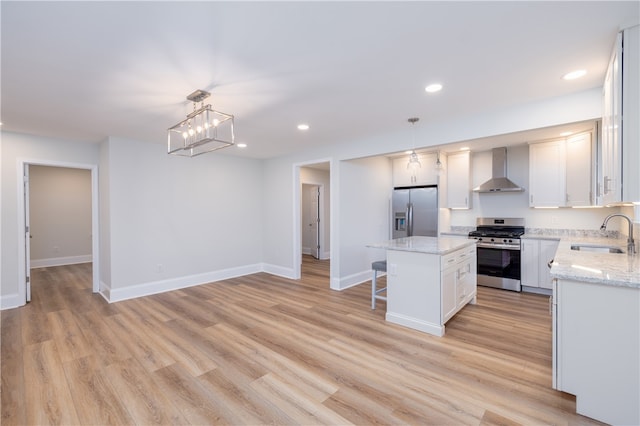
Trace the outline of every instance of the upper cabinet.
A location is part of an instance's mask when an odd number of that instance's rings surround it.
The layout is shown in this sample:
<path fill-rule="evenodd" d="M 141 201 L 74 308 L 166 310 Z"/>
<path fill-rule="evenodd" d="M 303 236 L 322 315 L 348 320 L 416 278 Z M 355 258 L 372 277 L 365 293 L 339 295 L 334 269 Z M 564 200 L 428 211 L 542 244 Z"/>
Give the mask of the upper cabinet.
<path fill-rule="evenodd" d="M 393 160 L 393 187 L 406 187 L 428 185 L 438 185 L 438 171 L 436 167 L 437 154 L 433 153 L 419 155 L 420 166 L 408 167 L 409 156 L 404 156 Z"/>
<path fill-rule="evenodd" d="M 592 132 L 585 132 L 567 138 L 531 144 L 529 148 L 530 152 L 530 175 L 529 179 L 530 207 L 554 207 L 577 206 L 588 206 L 593 204 L 593 165 L 592 157 L 593 149 Z"/>
<path fill-rule="evenodd" d="M 449 154 L 447 158 L 447 208 L 468 209 L 471 207 L 471 196 L 470 151 L 463 151 L 457 153 Z"/>
<path fill-rule="evenodd" d="M 566 177 L 565 181 L 566 187 L 566 193 L 565 206 L 589 206 L 595 204 L 593 193 L 595 178 L 593 163 L 593 152 L 594 144 L 592 138 L 592 133 L 586 132 L 567 138 L 565 144 L 566 164 Z"/>
<path fill-rule="evenodd" d="M 598 184 L 601 197 L 601 204 L 640 201 L 640 130 L 640 65 L 640 26 L 634 26 L 619 33 L 608 67 L 603 88 L 603 106 L 601 160 L 601 172 Z"/>
<path fill-rule="evenodd" d="M 541 143 L 536 143 L 529 146 L 530 177 L 529 178 L 529 196 L 530 206 L 535 207 L 555 207 L 564 205 L 565 201 L 565 164 L 566 160 L 564 140 L 558 140 Z"/>

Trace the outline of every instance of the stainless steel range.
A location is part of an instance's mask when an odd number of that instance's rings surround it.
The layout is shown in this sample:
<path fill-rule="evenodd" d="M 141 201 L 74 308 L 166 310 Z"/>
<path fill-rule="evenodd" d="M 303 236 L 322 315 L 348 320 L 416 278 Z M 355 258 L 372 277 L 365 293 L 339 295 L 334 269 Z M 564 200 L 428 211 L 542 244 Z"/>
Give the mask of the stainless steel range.
<path fill-rule="evenodd" d="M 469 238 L 477 239 L 477 281 L 479 285 L 521 292 L 521 256 L 520 237 L 525 231 L 523 218 L 477 218 L 477 230 L 469 232 Z"/>

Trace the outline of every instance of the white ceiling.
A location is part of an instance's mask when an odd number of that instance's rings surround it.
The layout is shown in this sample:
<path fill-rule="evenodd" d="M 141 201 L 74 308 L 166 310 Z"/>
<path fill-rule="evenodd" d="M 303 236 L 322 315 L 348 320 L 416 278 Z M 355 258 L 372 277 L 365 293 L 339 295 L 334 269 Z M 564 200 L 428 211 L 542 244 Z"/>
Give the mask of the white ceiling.
<path fill-rule="evenodd" d="M 250 145 L 243 150 L 233 147 L 234 155 L 266 159 L 317 145 L 330 145 L 406 129 L 408 117 L 417 116 L 425 123 L 600 87 L 618 28 L 640 22 L 639 1 L 497 2 L 22 2 L 0 1 L 1 25 L 1 116 L 3 130 L 97 143 L 109 135 L 166 144 L 166 129 L 183 119 L 192 106 L 184 97 L 196 89 L 211 90 L 213 108 L 236 115 L 236 140 Z M 579 68 L 588 69 L 588 76 L 570 83 L 560 78 L 564 73 Z M 445 86 L 440 93 L 428 95 L 423 88 L 436 80 Z M 301 121 L 311 125 L 304 134 L 295 128 Z"/>

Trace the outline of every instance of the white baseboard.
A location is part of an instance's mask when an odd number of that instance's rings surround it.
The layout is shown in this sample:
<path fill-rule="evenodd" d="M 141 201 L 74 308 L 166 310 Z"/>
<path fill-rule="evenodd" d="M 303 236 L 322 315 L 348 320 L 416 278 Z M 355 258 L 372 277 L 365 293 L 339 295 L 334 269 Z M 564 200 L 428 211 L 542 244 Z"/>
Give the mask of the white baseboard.
<path fill-rule="evenodd" d="M 445 334 L 445 326 L 437 324 L 427 322 L 423 320 L 391 312 L 387 312 L 385 316 L 386 321 L 390 322 L 407 327 L 440 337 Z"/>
<path fill-rule="evenodd" d="M 116 288 L 104 289 L 103 296 L 108 297 L 109 302 L 115 302 L 165 292 L 218 281 L 255 273 L 262 271 L 261 264 L 253 264 L 200 274 L 139 284 L 120 289 Z"/>
<path fill-rule="evenodd" d="M 303 255 L 312 255 L 312 249 L 309 247 L 302 247 L 301 251 Z"/>
<path fill-rule="evenodd" d="M 262 272 L 263 272 L 289 279 L 295 279 L 294 269 L 271 264 L 262 263 Z"/>
<path fill-rule="evenodd" d="M 326 260 L 330 259 L 330 251 L 326 251 L 321 254 L 321 260 Z"/>
<path fill-rule="evenodd" d="M 374 273 L 370 270 L 367 270 L 341 278 L 333 280 L 331 288 L 337 290 L 344 290 L 351 287 L 358 285 L 371 280 Z M 378 276 L 379 277 L 386 275 L 385 273 L 379 273 Z"/>
<path fill-rule="evenodd" d="M 0 310 L 10 309 L 19 307 L 24 305 L 24 294 L 22 297 L 17 292 L 13 294 L 5 295 L 0 296 Z"/>
<path fill-rule="evenodd" d="M 32 259 L 30 263 L 33 270 L 35 268 L 50 267 L 85 263 L 94 261 L 92 255 L 81 255 L 79 256 L 71 256 L 54 258 L 42 259 Z"/>

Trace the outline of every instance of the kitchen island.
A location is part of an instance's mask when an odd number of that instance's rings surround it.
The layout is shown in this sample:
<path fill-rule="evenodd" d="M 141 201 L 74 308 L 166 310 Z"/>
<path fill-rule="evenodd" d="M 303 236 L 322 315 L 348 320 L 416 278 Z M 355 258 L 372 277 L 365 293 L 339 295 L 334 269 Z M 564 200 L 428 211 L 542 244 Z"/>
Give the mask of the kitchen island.
<path fill-rule="evenodd" d="M 554 279 L 553 294 L 553 388 L 576 395 L 576 412 L 610 424 L 640 424 L 640 255 L 630 256 L 625 253 L 615 253 L 591 251 L 598 247 L 614 247 L 626 252 L 626 240 L 604 239 L 579 239 L 566 237 L 561 239 L 552 264 L 551 275 Z M 586 250 L 574 250 L 581 243 Z"/>
<path fill-rule="evenodd" d="M 445 323 L 468 303 L 475 303 L 477 291 L 476 268 L 476 241 L 451 237 L 442 238 L 414 236 L 396 239 L 369 245 L 368 247 L 386 249 L 387 269 L 387 309 L 385 320 L 437 336 L 443 336 L 445 332 Z"/>

